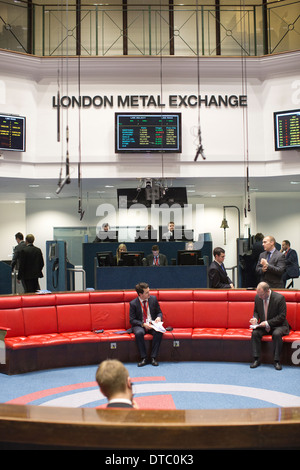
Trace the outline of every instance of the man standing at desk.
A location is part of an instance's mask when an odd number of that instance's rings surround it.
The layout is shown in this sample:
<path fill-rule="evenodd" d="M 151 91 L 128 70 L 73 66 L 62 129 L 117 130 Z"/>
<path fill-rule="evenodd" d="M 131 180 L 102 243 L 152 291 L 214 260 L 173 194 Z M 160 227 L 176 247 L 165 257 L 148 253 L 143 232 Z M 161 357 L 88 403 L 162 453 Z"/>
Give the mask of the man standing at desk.
<path fill-rule="evenodd" d="M 147 356 L 144 335 L 149 334 L 153 335 L 151 357 L 151 364 L 154 366 L 158 366 L 158 362 L 156 361 L 162 337 L 162 333 L 155 330 L 150 322 L 162 322 L 162 313 L 158 302 L 155 296 L 150 296 L 149 287 L 147 283 L 141 282 L 136 285 L 136 291 L 139 296 L 130 302 L 130 321 L 139 351 L 141 360 L 138 364 L 138 368 L 147 365 Z"/>
<path fill-rule="evenodd" d="M 222 247 L 217 247 L 213 249 L 214 260 L 209 267 L 208 271 L 209 285 L 210 288 L 233 288 L 234 286 L 231 280 L 227 274 L 224 264 L 225 255 L 225 251 Z"/>

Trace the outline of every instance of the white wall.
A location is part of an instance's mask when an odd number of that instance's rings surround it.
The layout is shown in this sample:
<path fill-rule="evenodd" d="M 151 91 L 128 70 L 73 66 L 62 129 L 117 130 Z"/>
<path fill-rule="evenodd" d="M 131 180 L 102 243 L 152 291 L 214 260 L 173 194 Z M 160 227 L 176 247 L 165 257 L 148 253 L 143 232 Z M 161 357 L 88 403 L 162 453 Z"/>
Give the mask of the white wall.
<path fill-rule="evenodd" d="M 193 162 L 197 145 L 198 109 L 188 106 L 173 108 L 169 106 L 169 95 L 198 95 L 196 59 L 170 58 L 163 61 L 163 87 L 160 83 L 160 63 L 158 58 L 122 59 L 82 58 L 81 96 L 113 96 L 114 107 L 98 108 L 93 107 L 81 109 L 82 149 L 83 174 L 86 179 L 100 173 L 103 178 L 124 177 L 145 177 L 145 172 L 153 177 L 161 175 L 161 159 L 156 156 L 115 155 L 114 150 L 114 112 L 162 111 L 160 107 L 143 107 L 140 99 L 138 107 L 125 108 L 117 106 L 117 96 L 136 95 L 161 96 L 165 111 L 182 112 L 183 144 L 182 155 L 165 156 L 165 177 L 208 176 L 216 175 L 216 163 L 219 176 L 243 176 L 245 152 L 244 143 L 246 137 L 243 122 L 246 110 L 241 107 L 201 107 L 200 118 L 203 143 L 207 157 L 205 164 L 200 166 Z M 57 78 L 58 60 L 23 57 L 8 61 L 7 56 L 2 52 L 1 57 L 1 112 L 16 113 L 27 117 L 27 152 L 12 157 L 5 152 L 1 164 L 3 175 L 10 176 L 56 178 L 61 160 L 66 155 L 66 125 L 69 125 L 69 149 L 72 173 L 76 173 L 78 157 L 79 109 L 72 108 L 62 110 L 62 140 L 59 144 L 56 139 L 57 109 L 52 107 L 52 100 L 57 94 Z M 258 58 L 250 58 L 247 64 L 247 135 L 252 176 L 259 176 L 263 174 L 294 174 L 299 172 L 296 162 L 297 151 L 289 152 L 290 165 L 286 163 L 285 152 L 275 152 L 273 134 L 273 111 L 295 108 L 299 103 L 299 93 L 300 85 L 295 64 L 300 57 L 291 58 L 287 55 L 265 58 L 263 62 Z M 239 58 L 223 58 L 217 62 L 204 57 L 201 61 L 201 72 L 200 95 L 207 96 L 243 95 L 241 62 Z M 71 61 L 68 84 L 64 81 L 61 86 L 61 95 L 78 96 L 77 62 Z"/>
<path fill-rule="evenodd" d="M 0 220 L 2 221 L 0 230 L 2 242 L 0 248 L 0 260 L 11 260 L 12 258 L 13 249 L 16 245 L 15 234 L 18 232 L 25 233 L 27 229 L 26 226 L 26 206 L 25 201 L 20 202 L 16 202 L 0 201 Z"/>

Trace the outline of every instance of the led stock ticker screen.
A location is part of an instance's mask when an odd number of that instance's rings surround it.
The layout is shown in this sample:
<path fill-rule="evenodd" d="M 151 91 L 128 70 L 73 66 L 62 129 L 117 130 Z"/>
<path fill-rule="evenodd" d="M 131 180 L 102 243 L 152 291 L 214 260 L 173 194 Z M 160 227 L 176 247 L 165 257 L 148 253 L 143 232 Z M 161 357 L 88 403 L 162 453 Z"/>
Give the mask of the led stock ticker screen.
<path fill-rule="evenodd" d="M 275 112 L 274 115 L 275 147 L 275 151 L 282 150 L 287 150 L 300 149 L 300 110 L 291 110 L 293 111 Z"/>
<path fill-rule="evenodd" d="M 141 114 L 115 113 L 115 153 L 153 153 L 157 152 L 172 153 L 181 153 L 181 113 L 145 113 Z"/>
<path fill-rule="evenodd" d="M 16 116 L 10 115 L 6 115 L 0 114 L 0 150 L 25 151 L 25 124 L 26 120 L 25 117 Z"/>

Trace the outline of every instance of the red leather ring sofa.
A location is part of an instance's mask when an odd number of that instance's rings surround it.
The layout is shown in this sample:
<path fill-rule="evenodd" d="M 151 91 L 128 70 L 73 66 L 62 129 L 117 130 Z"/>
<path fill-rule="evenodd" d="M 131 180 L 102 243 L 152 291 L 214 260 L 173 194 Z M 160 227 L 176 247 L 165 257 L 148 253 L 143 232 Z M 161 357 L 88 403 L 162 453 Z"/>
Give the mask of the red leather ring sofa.
<path fill-rule="evenodd" d="M 2 350 L 0 372 L 8 374 L 21 373 L 49 368 L 96 364 L 107 358 L 117 358 L 125 362 L 138 361 L 138 353 L 133 334 L 129 331 L 129 303 L 136 295 L 135 291 L 112 291 L 78 292 L 0 296 L 0 353 Z M 164 289 L 151 291 L 159 300 L 164 316 L 164 327 L 170 326 L 174 330 L 164 333 L 159 356 L 159 361 L 225 361 L 248 362 L 252 361 L 250 339 L 249 320 L 253 313 L 255 291 L 241 290 L 179 289 Z M 282 362 L 286 364 L 295 364 L 297 342 L 300 342 L 300 291 L 282 291 L 287 303 L 287 317 L 292 330 L 284 339 Z M 264 338 L 262 361 L 273 362 L 271 335 Z M 146 335 L 147 345 L 151 347 L 150 335 Z"/>

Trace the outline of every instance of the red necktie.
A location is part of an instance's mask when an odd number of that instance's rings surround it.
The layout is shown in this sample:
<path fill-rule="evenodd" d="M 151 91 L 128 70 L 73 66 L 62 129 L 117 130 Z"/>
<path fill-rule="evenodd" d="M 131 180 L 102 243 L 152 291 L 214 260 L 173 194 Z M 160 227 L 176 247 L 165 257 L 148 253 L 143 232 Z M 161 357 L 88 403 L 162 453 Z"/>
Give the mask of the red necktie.
<path fill-rule="evenodd" d="M 143 309 L 144 323 L 148 322 L 147 321 L 147 301 L 143 301 Z"/>
<path fill-rule="evenodd" d="M 265 321 L 267 321 L 268 304 L 268 299 L 265 299 L 264 302 L 264 309 L 265 317 Z"/>

